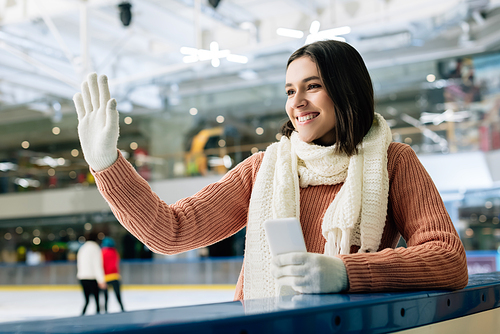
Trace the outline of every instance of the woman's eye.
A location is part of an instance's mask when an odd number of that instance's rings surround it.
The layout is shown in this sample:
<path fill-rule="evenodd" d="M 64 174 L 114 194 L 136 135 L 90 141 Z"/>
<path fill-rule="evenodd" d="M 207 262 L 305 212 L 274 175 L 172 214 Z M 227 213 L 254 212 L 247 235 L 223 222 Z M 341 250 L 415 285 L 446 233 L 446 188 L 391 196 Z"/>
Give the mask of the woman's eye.
<path fill-rule="evenodd" d="M 295 92 L 292 90 L 288 90 L 287 92 L 286 90 L 286 95 L 289 96 L 293 94 Z"/>
<path fill-rule="evenodd" d="M 322 86 L 318 84 L 311 84 L 307 87 L 310 89 L 320 88 Z"/>

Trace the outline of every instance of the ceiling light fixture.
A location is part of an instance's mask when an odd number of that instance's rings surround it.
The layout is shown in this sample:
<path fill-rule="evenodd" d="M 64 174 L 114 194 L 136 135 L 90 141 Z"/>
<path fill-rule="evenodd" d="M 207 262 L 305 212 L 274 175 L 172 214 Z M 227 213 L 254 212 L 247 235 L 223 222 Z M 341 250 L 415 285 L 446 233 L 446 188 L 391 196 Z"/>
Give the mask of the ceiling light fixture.
<path fill-rule="evenodd" d="M 462 122 L 472 116 L 471 115 L 470 111 L 465 110 L 463 111 L 455 111 L 451 109 L 448 109 L 442 113 L 433 113 L 423 112 L 420 117 L 420 121 L 424 124 L 433 123 L 434 125 L 438 125 L 444 122 Z"/>
<path fill-rule="evenodd" d="M 248 62 L 248 58 L 244 56 L 232 54 L 231 55 L 230 50 L 220 50 L 218 43 L 214 41 L 210 43 L 210 50 L 192 48 L 190 47 L 181 47 L 180 52 L 185 55 L 183 58 L 183 63 L 194 63 L 192 62 L 211 60 L 212 67 L 218 67 L 220 64 L 220 58 L 226 58 L 229 62 L 243 63 L 243 64 Z"/>
<path fill-rule="evenodd" d="M 320 21 L 313 21 L 310 26 L 309 33 L 306 39 L 305 44 L 309 44 L 316 41 L 327 40 L 336 40 L 345 42 L 347 39 L 338 36 L 348 34 L 352 31 L 350 27 L 346 26 L 320 31 Z M 299 30 L 284 28 L 278 28 L 276 32 L 281 36 L 295 38 L 301 38 L 304 36 L 304 32 Z"/>
<path fill-rule="evenodd" d="M 128 2 L 123 2 L 118 5 L 118 6 L 120 13 L 120 19 L 124 27 L 125 25 L 126 27 L 130 25 L 132 17 L 131 9 L 132 5 Z"/>
<path fill-rule="evenodd" d="M 208 0 L 209 4 L 215 9 L 217 8 L 220 3 L 220 0 Z"/>
<path fill-rule="evenodd" d="M 17 170 L 18 166 L 18 165 L 11 162 L 0 162 L 0 171 L 5 172 L 11 170 Z"/>
<path fill-rule="evenodd" d="M 281 36 L 295 38 L 301 39 L 304 35 L 303 31 L 293 29 L 283 28 L 278 28 L 277 30 L 277 34 Z"/>
<path fill-rule="evenodd" d="M 33 187 L 38 187 L 40 186 L 40 182 L 37 180 L 32 179 L 28 178 L 16 178 L 14 181 L 14 183 L 24 188 Z"/>

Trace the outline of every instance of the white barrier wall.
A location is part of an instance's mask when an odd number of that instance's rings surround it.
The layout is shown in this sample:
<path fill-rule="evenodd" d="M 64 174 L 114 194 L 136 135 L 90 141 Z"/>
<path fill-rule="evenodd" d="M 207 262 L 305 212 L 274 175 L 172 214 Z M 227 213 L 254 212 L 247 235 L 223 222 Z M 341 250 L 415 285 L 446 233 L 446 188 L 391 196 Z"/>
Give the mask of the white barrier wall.
<path fill-rule="evenodd" d="M 496 162 L 500 163 L 500 156 L 495 151 L 486 153 L 477 151 L 442 155 L 420 155 L 419 158 L 433 180 L 436 186 L 440 192 L 465 190 L 470 189 L 485 189 L 493 187 L 495 182 L 500 180 L 497 170 L 499 168 Z"/>
<path fill-rule="evenodd" d="M 166 261 L 120 261 L 120 272 L 123 284 L 236 284 L 243 262 L 243 257 L 232 257 L 230 258 L 212 258 L 192 260 Z M 63 263 L 51 263 L 32 266 L 23 264 L 11 265 L 0 265 L 0 281 L 2 285 L 54 285 L 79 284 L 76 275 L 76 262 L 65 262 Z"/>
<path fill-rule="evenodd" d="M 110 211 L 109 207 L 100 194 L 96 187 L 78 188 L 53 189 L 37 192 L 4 194 L 0 195 L 0 220 L 7 219 L 37 217 L 66 215 L 107 211 Z M 151 182 L 150 184 L 154 192 L 167 203 L 173 203 L 178 200 L 192 195 L 207 185 L 221 179 L 220 175 L 204 177 L 196 177 L 177 179 L 173 179 Z"/>

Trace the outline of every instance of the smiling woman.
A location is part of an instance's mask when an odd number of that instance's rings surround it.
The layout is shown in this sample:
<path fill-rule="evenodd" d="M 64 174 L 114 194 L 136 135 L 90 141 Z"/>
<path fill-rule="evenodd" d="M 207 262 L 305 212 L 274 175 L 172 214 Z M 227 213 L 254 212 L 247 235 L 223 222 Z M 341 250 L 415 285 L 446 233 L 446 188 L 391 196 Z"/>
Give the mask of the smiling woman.
<path fill-rule="evenodd" d="M 347 43 L 337 43 L 333 42 L 325 43 L 320 42 L 306 45 L 294 52 L 288 60 L 286 78 L 286 91 L 288 98 L 286 105 L 287 113 L 290 119 L 282 128 L 282 134 L 289 137 L 293 131 L 297 130 L 302 140 L 320 145 L 327 146 L 337 143 L 337 151 L 351 155 L 357 153 L 356 148 L 371 127 L 373 119 L 374 100 L 372 83 L 367 69 L 359 53 Z M 309 125 L 303 117 L 310 119 L 320 116 L 314 123 L 321 123 L 321 129 L 316 129 Z M 302 92 L 306 95 L 298 94 Z"/>
<path fill-rule="evenodd" d="M 361 57 L 355 49 L 346 43 L 332 40 L 317 42 L 303 47 L 295 52 L 288 61 L 286 77 L 286 111 L 290 119 L 283 127 L 283 136 L 263 152 L 254 154 L 232 169 L 218 182 L 209 185 L 194 195 L 170 205 L 160 200 L 148 184 L 116 148 L 119 129 L 116 102 L 110 96 L 106 77 L 91 74 L 82 85 L 82 93 L 74 96 L 79 121 L 78 130 L 84 155 L 91 168 L 99 190 L 122 225 L 155 253 L 173 254 L 207 246 L 229 237 L 246 227 L 246 239 L 244 263 L 236 288 L 235 299 L 252 299 L 299 293 L 370 292 L 427 289 L 460 289 L 467 284 L 468 276 L 464 249 L 436 188 L 413 151 L 407 144 L 391 143 L 391 131 L 383 117 L 375 113 L 371 80 Z M 300 221 L 307 251 L 271 256 L 263 225 L 266 220 L 295 217 Z M 395 248 L 401 235 L 406 240 L 408 248 Z"/>
<path fill-rule="evenodd" d="M 329 96 L 319 75 L 316 64 L 308 57 L 301 57 L 290 64 L 287 71 L 286 80 L 286 90 L 288 98 L 286 105 L 286 111 L 294 127 L 298 132 L 301 139 L 306 142 L 313 142 L 320 145 L 329 146 L 335 144 L 335 139 L 333 131 L 335 124 L 335 110 L 333 101 Z"/>

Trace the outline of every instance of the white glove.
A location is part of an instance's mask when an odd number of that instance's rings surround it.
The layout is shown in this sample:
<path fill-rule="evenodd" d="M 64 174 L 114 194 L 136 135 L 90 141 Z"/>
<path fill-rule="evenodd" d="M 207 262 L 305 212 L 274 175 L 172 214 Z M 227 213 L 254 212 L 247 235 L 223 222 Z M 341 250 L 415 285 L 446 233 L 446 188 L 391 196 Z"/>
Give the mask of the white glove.
<path fill-rule="evenodd" d="M 333 257 L 321 254 L 304 252 L 292 252 L 273 257 L 271 264 L 271 272 L 281 286 L 289 286 L 296 291 L 302 293 L 336 293 L 348 289 L 348 279 L 346 269 L 342 260 L 337 257 Z"/>
<path fill-rule="evenodd" d="M 119 132 L 119 120 L 116 100 L 110 98 L 110 94 L 108 86 L 108 78 L 104 75 L 100 76 L 98 84 L 97 73 L 92 73 L 88 75 L 88 80 L 83 82 L 81 86 L 82 94 L 76 93 L 73 98 L 78 116 L 78 133 L 85 160 L 94 171 L 101 171 L 111 166 L 118 159 L 117 147 L 117 143 Z"/>

